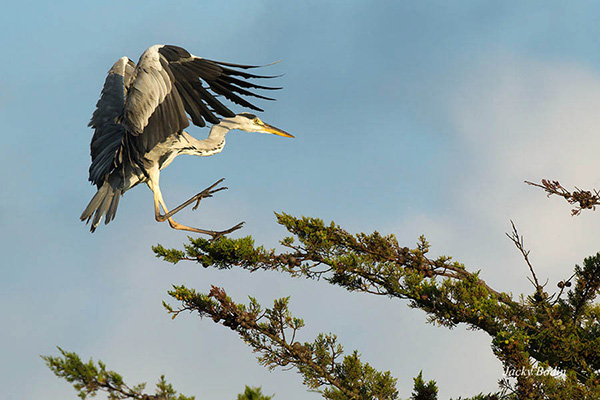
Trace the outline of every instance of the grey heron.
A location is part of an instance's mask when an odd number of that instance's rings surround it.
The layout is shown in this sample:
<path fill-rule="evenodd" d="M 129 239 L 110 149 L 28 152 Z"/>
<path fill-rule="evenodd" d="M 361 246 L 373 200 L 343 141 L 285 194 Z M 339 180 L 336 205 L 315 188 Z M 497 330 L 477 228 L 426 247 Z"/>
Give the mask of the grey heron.
<path fill-rule="evenodd" d="M 225 135 L 231 130 L 267 133 L 287 137 L 293 136 L 264 122 L 254 114 L 244 112 L 236 115 L 216 98 L 220 96 L 247 109 L 263 111 L 245 98 L 249 96 L 270 100 L 274 99 L 255 93 L 250 89 L 272 90 L 277 88 L 257 84 L 249 79 L 274 77 L 249 73 L 247 70 L 258 66 L 227 63 L 196 57 L 181 47 L 170 45 L 156 45 L 147 49 L 136 64 L 125 56 L 119 59 L 109 71 L 98 102 L 89 124 L 95 131 L 90 145 L 92 162 L 89 171 L 89 180 L 97 187 L 97 191 L 80 217 L 82 221 L 91 222 L 91 232 L 95 231 L 102 218 L 108 223 L 115 217 L 120 198 L 126 191 L 141 183 L 146 183 L 153 193 L 155 218 L 158 222 L 167 221 L 172 228 L 210 235 L 215 238 L 240 228 L 243 222 L 227 230 L 217 231 L 189 227 L 175 222 L 171 216 L 196 201 L 196 208 L 202 198 L 208 197 L 225 187 L 216 188 L 222 179 L 169 212 L 159 186 L 160 170 L 168 166 L 180 154 L 208 156 L 221 152 L 225 145 Z M 207 139 L 198 140 L 183 130 L 189 126 L 189 118 L 195 126 L 204 127 L 207 122 L 213 124 Z"/>

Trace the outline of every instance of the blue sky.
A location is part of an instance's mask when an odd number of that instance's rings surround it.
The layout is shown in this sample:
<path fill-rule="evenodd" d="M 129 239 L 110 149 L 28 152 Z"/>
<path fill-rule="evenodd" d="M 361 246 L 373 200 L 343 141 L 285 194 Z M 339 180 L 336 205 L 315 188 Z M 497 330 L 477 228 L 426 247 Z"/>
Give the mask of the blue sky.
<path fill-rule="evenodd" d="M 526 239 L 539 275 L 550 279 L 551 285 L 570 274 L 575 263 L 596 252 L 600 230 L 595 213 L 570 218 L 568 206 L 524 185 L 522 180 L 557 179 L 579 187 L 600 186 L 597 157 L 600 95 L 599 7 L 596 3 L 463 1 L 455 5 L 441 1 L 318 2 L 234 1 L 20 2 L 5 6 L 0 21 L 4 59 L 0 66 L 0 225 L 0 244 L 3 255 L 0 306 L 5 321 L 0 332 L 0 383 L 6 398 L 76 398 L 71 386 L 53 377 L 38 355 L 56 353 L 56 345 L 105 362 L 132 383 L 147 381 L 151 386 L 162 373 L 183 393 L 201 398 L 233 399 L 245 384 L 259 385 L 280 399 L 320 398 L 306 391 L 294 372 L 267 372 L 233 333 L 190 315 L 172 321 L 160 307 L 171 284 L 184 284 L 206 292 L 212 283 L 224 287 L 238 301 L 251 294 L 267 305 L 275 298 L 292 295 L 292 312 L 306 319 L 306 341 L 322 330 L 336 332 L 347 350 L 358 349 L 366 362 L 397 375 L 402 398 L 410 395 L 412 379 L 422 369 L 426 378 L 437 379 L 442 399 L 494 390 L 502 369 L 489 350 L 490 339 L 482 333 L 425 325 L 425 316 L 398 301 L 348 293 L 320 282 L 308 282 L 274 274 L 203 270 L 190 263 L 173 267 L 154 258 L 149 246 L 158 243 L 178 247 L 187 236 L 154 221 L 151 191 L 140 186 L 125 194 L 115 220 L 92 235 L 77 218 L 95 191 L 87 182 L 91 131 L 87 126 L 109 67 L 124 54 L 135 60 L 148 47 L 156 43 L 177 44 L 202 57 L 233 62 L 264 64 L 279 60 L 268 72 L 282 74 L 277 102 L 263 102 L 262 119 L 296 135 L 295 140 L 230 132 L 224 152 L 211 158 L 179 157 L 160 177 L 166 203 L 174 206 L 223 176 L 229 189 L 204 202 L 198 211 L 183 211 L 178 220 L 193 226 L 220 229 L 244 220 L 248 223 L 238 235 L 251 235 L 271 248 L 285 232 L 275 222 L 273 210 L 334 220 L 351 231 L 395 233 L 403 244 L 412 245 L 422 232 L 429 238 L 435 254 L 449 254 L 481 274 L 494 288 L 518 294 L 530 290 L 524 263 L 504 235 L 513 219 Z M 189 129 L 198 139 L 207 131 Z"/>

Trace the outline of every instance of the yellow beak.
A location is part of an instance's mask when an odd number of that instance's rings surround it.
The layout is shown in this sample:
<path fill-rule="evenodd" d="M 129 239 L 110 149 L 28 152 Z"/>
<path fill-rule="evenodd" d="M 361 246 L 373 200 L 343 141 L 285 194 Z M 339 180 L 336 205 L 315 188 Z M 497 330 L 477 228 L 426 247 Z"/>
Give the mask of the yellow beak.
<path fill-rule="evenodd" d="M 294 138 L 294 136 L 280 129 L 265 123 L 263 123 L 262 127 L 263 127 L 265 132 L 268 133 L 274 134 L 279 136 L 291 138 Z"/>

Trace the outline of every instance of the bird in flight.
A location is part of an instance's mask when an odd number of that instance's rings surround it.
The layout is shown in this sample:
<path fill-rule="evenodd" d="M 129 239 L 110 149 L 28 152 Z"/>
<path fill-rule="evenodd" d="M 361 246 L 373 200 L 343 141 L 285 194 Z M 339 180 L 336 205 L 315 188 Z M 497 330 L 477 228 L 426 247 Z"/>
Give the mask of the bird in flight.
<path fill-rule="evenodd" d="M 103 216 L 106 224 L 114 219 L 121 195 L 140 183 L 146 183 L 153 192 L 155 219 L 160 222 L 167 221 L 172 228 L 210 235 L 214 239 L 241 228 L 243 222 L 223 231 L 194 228 L 175 222 L 171 216 L 196 201 L 195 209 L 199 206 L 200 200 L 226 188 L 218 186 L 223 178 L 169 212 L 159 187 L 160 170 L 166 167 L 180 154 L 208 156 L 221 152 L 225 145 L 225 134 L 234 129 L 293 137 L 288 133 L 264 122 L 254 114 L 243 112 L 236 115 L 217 98 L 222 97 L 249 110 L 264 111 L 248 101 L 248 97 L 275 100 L 256 93 L 252 89 L 268 90 L 281 89 L 253 83 L 252 79 L 276 77 L 252 74 L 246 71 L 259 66 L 235 64 L 210 60 L 195 56 L 181 47 L 170 45 L 156 45 L 147 49 L 136 64 L 126 57 L 119 59 L 109 71 L 99 101 L 89 124 L 95 131 L 91 143 L 91 165 L 89 169 L 89 180 L 97 187 L 97 191 L 80 217 L 82 221 L 91 222 L 91 232 L 95 231 Z M 207 139 L 198 140 L 183 130 L 190 125 L 189 120 L 196 126 L 204 127 L 208 121 L 212 126 Z"/>

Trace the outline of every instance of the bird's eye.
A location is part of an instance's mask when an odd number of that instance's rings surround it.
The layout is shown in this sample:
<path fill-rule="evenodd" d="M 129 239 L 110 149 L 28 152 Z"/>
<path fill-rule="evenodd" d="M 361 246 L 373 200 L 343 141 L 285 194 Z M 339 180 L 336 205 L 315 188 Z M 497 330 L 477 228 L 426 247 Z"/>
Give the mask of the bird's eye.
<path fill-rule="evenodd" d="M 262 121 L 258 118 L 256 118 L 253 120 L 254 124 L 261 125 L 262 123 Z"/>

